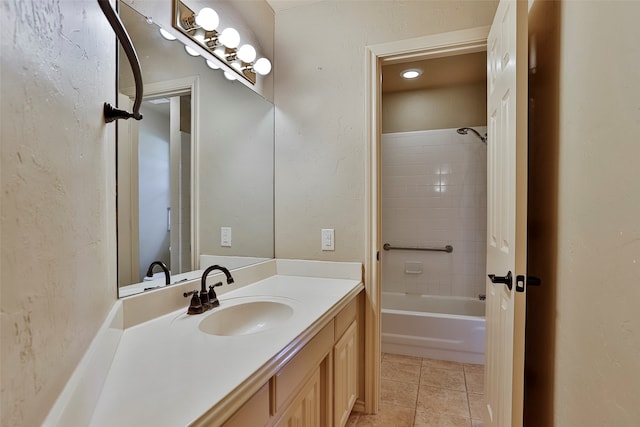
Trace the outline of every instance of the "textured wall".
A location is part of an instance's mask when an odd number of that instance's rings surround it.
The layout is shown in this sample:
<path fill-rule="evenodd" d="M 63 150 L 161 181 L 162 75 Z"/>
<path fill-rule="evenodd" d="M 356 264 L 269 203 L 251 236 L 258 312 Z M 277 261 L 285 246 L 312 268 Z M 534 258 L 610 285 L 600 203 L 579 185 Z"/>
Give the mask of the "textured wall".
<path fill-rule="evenodd" d="M 1 361 L 2 426 L 35 426 L 42 422 L 115 300 L 115 183 L 113 125 L 104 125 L 102 113 L 103 102 L 115 100 L 115 37 L 95 0 L 74 1 L 46 0 L 31 1 L 8 0 L 0 2 L 1 60 L 1 175 L 2 197 L 0 231 L 2 236 L 1 257 Z"/>
<path fill-rule="evenodd" d="M 562 7 L 560 81 L 560 123 L 558 235 L 558 269 L 557 294 L 555 416 L 556 425 L 634 425 L 640 416 L 640 318 L 637 305 L 640 300 L 640 170 L 637 163 L 640 158 L 640 43 L 640 29 L 636 19 L 640 14 L 640 2 L 565 2 Z"/>
<path fill-rule="evenodd" d="M 530 74 L 532 102 L 530 151 L 532 164 L 530 192 L 530 224 L 529 273 L 542 277 L 542 287 L 529 289 L 527 306 L 527 370 L 525 412 L 530 425 L 581 426 L 637 426 L 640 414 L 640 318 L 637 305 L 640 300 L 640 151 L 640 44 L 640 28 L 636 22 L 640 12 L 640 2 L 536 2 L 530 15 L 530 41 L 535 40 L 535 72 Z"/>
<path fill-rule="evenodd" d="M 328 0 L 279 11 L 276 16 L 275 96 L 276 110 L 276 257 L 281 258 L 299 258 L 364 262 L 365 255 L 365 166 L 366 162 L 365 117 L 364 46 L 491 24 L 497 2 L 455 1 L 335 1 Z M 322 252 L 320 234 L 322 228 L 335 228 L 335 252 Z"/>

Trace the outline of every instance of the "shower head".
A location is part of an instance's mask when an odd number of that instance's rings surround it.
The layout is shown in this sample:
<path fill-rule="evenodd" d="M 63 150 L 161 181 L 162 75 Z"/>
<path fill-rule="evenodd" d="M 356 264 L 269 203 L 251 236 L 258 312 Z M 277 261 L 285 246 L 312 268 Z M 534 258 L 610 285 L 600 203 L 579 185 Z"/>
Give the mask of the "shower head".
<path fill-rule="evenodd" d="M 477 137 L 481 139 L 481 140 L 486 146 L 487 142 L 487 133 L 483 136 L 478 132 L 475 129 L 467 127 L 465 127 L 457 129 L 457 133 L 463 135 L 467 135 L 468 131 L 472 131 Z"/>

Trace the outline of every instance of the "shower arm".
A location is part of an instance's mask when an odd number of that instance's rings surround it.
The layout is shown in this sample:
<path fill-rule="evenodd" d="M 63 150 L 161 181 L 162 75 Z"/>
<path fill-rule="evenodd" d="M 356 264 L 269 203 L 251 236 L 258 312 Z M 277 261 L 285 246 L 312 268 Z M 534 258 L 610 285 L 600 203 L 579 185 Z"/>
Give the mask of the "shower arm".
<path fill-rule="evenodd" d="M 468 131 L 472 131 L 484 144 L 487 144 L 487 134 L 484 135 L 486 136 L 482 136 L 479 132 L 472 128 L 468 127 L 465 127 L 457 129 L 457 133 L 463 135 L 467 135 Z"/>
<path fill-rule="evenodd" d="M 466 128 L 476 134 L 483 142 L 486 142 L 486 136 L 482 136 L 479 132 L 472 128 Z"/>

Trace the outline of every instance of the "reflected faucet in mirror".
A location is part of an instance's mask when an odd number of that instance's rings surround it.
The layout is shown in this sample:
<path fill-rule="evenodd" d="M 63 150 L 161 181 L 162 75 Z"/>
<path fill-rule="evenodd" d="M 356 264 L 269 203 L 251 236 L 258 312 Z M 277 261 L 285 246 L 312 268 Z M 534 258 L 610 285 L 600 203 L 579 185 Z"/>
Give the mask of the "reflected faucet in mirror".
<path fill-rule="evenodd" d="M 150 278 L 154 277 L 153 276 L 153 267 L 157 265 L 158 266 L 163 270 L 165 277 L 165 284 L 167 287 L 170 283 L 170 274 L 169 270 L 166 265 L 166 264 L 161 261 L 153 261 L 149 266 L 147 270 L 146 275 L 145 277 Z"/>

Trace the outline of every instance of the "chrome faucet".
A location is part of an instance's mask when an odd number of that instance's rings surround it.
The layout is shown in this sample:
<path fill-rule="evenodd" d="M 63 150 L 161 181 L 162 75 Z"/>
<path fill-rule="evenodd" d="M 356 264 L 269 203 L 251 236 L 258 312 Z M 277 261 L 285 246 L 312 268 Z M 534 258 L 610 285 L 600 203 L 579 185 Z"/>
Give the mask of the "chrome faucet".
<path fill-rule="evenodd" d="M 219 270 L 225 274 L 227 283 L 230 284 L 234 283 L 234 279 L 228 269 L 222 266 L 217 265 L 213 265 L 204 270 L 201 280 L 201 289 L 199 295 L 197 290 L 184 293 L 184 297 L 193 296 L 189 307 L 188 314 L 199 314 L 212 308 L 219 306 L 219 302 L 216 294 L 214 288 L 222 285 L 221 281 L 209 287 L 209 290 L 206 289 L 206 280 L 208 275 L 215 270 Z"/>
<path fill-rule="evenodd" d="M 159 261 L 153 261 L 149 266 L 146 275 L 146 277 L 153 277 L 153 267 L 157 265 L 161 267 L 161 268 L 164 272 L 165 276 L 165 285 L 169 286 L 170 282 L 170 273 L 167 267 L 163 262 Z"/>

